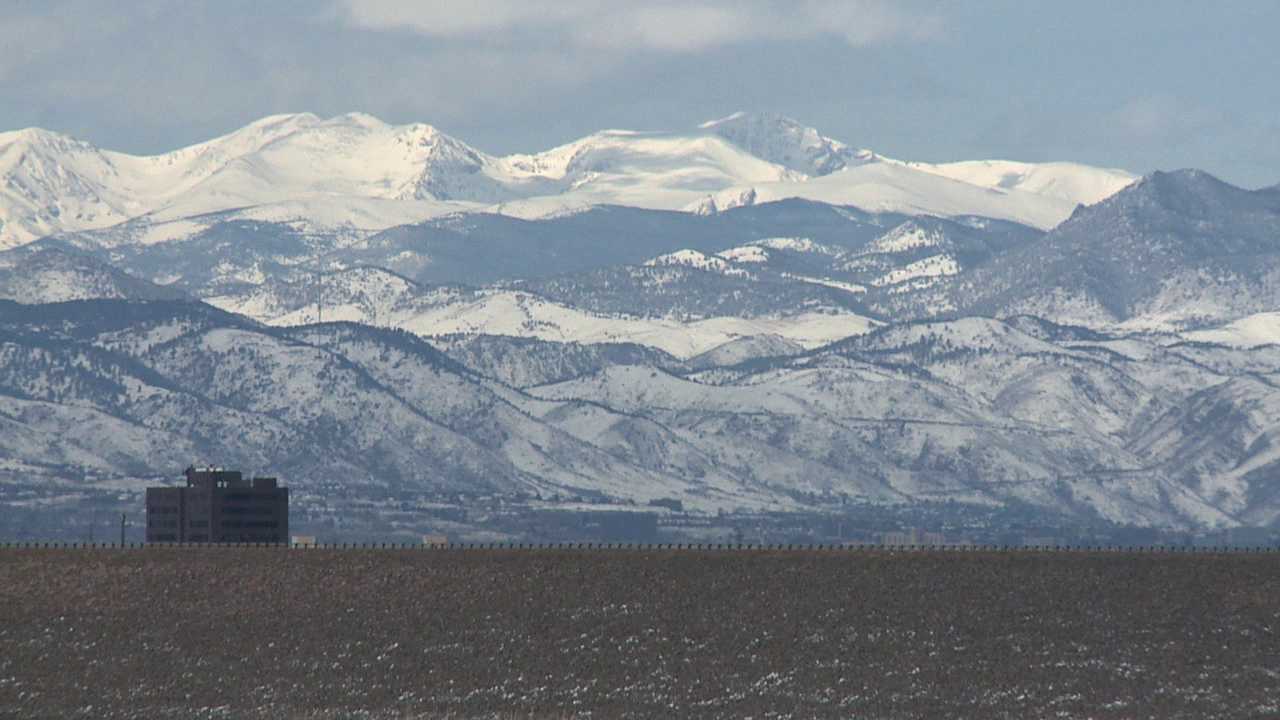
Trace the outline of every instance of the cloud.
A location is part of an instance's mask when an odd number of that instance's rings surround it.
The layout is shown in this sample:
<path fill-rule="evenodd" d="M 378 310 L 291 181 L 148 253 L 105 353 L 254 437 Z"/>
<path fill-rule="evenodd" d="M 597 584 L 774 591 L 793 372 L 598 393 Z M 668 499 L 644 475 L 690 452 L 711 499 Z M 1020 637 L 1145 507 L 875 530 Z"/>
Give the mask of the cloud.
<path fill-rule="evenodd" d="M 615 0 L 326 0 L 322 6 L 311 0 L 134 0 L 107 8 L 91 0 L 46 0 L 21 4 L 0 23 L 0 96 L 0 128 L 42 125 L 131 150 L 160 151 L 271 113 L 309 110 L 324 115 L 360 109 L 393 121 L 428 120 L 449 128 L 481 124 L 507 142 L 495 119 L 512 113 L 547 118 L 565 130 L 546 133 L 550 141 L 581 129 L 563 110 L 631 86 L 644 77 L 648 95 L 668 75 L 710 73 L 728 97 L 761 80 L 735 75 L 751 63 L 732 59 L 820 47 L 822 52 L 931 36 L 939 25 L 920 0 L 790 0 L 709 0 L 626 2 Z M 736 110 L 739 102 L 728 100 L 708 113 Z"/>
<path fill-rule="evenodd" d="M 371 39 L 378 45 L 397 47 L 399 55 L 393 72 L 385 73 L 374 88 L 382 99 L 398 95 L 404 108 L 446 123 L 489 109 L 498 111 L 577 100 L 567 94 L 613 76 L 623 83 L 667 62 L 688 63 L 693 56 L 721 52 L 776 52 L 779 46 L 806 44 L 853 48 L 940 37 L 942 24 L 921 0 L 738 0 L 650 0 L 641 3 L 610 0 L 335 0 L 313 19 L 335 31 Z M 418 86 L 391 93 L 390 88 L 404 86 L 406 74 L 417 79 Z M 714 71 L 721 81 L 733 82 L 734 67 Z M 386 107 L 386 101 L 366 103 L 366 108 Z M 362 65 L 362 59 L 348 59 L 349 64 Z M 364 89 L 349 89 L 358 98 Z M 368 55 L 381 61 L 381 51 Z"/>
<path fill-rule="evenodd" d="M 21 76 L 24 68 L 56 58 L 61 54 L 74 51 L 94 38 L 115 38 L 141 22 L 153 17 L 166 6 L 175 4 L 180 0 L 133 0 L 127 5 L 109 12 L 93 12 L 97 7 L 79 0 L 44 0 L 38 3 L 12 4 L 0 23 L 0 82 Z"/>
<path fill-rule="evenodd" d="M 68 42 L 68 34 L 61 25 L 46 17 L 15 15 L 7 18 L 0 25 L 0 81 L 16 73 L 22 68 L 54 54 Z"/>
<path fill-rule="evenodd" d="M 1228 118 L 1222 111 L 1209 108 L 1165 95 L 1146 95 L 1129 99 L 1110 113 L 1108 126 L 1112 127 L 1118 134 L 1135 141 L 1168 141 L 1208 131 L 1223 125 Z"/>
<path fill-rule="evenodd" d="M 523 25 L 553 25 L 570 21 L 599 9 L 602 3 L 579 0 L 562 0 L 558 2 L 546 2 L 510 0 L 437 0 L 428 3 L 397 0 L 338 0 L 334 8 L 334 15 L 360 27 L 378 30 L 405 29 L 427 36 L 442 37 L 462 36 L 508 30 Z"/>
<path fill-rule="evenodd" d="M 427 3 L 410 0 L 336 0 L 332 16 L 359 28 L 382 31 L 405 31 L 432 38 L 495 42 L 504 36 L 518 36 L 552 45 L 602 50 L 686 53 L 753 41 L 790 41 L 827 37 L 858 47 L 902 41 L 932 39 L 941 35 L 943 23 L 935 13 L 921 10 L 919 4 L 881 0 L 795 0 L 788 2 L 761 0 L 690 0 L 683 2 L 660 0 L 642 3 L 595 0 L 439 0 Z"/>
<path fill-rule="evenodd" d="M 1128 101 L 1112 113 L 1112 118 L 1120 131 L 1134 138 L 1145 139 L 1164 139 L 1179 123 L 1178 108 L 1171 99 L 1159 97 L 1139 97 Z"/>

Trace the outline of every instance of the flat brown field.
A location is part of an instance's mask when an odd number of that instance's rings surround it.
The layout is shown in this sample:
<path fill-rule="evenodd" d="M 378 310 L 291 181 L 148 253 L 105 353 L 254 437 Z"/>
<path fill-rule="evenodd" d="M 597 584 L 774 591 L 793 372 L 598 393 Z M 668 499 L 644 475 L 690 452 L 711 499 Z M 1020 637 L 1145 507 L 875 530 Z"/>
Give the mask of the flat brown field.
<path fill-rule="evenodd" d="M 130 550 L 0 550 L 0 717 L 499 718 L 828 718 L 1237 718 L 1280 717 L 1280 554 L 1200 555 L 1076 553 L 995 553 L 329 550 L 147 548 Z"/>

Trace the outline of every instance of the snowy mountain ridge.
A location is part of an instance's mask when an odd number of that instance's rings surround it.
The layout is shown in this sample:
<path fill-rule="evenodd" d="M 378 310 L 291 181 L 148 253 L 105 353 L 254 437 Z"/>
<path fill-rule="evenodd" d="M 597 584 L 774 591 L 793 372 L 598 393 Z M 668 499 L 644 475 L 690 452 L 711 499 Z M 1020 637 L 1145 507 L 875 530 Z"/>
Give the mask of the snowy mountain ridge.
<path fill-rule="evenodd" d="M 113 229 L 50 238 L 0 256 L 0 296 L 28 303 L 96 297 L 194 297 L 271 324 L 294 325 L 316 321 L 319 303 L 328 307 L 323 317 L 399 327 L 426 336 L 455 333 L 516 335 L 557 341 L 638 343 L 687 358 L 729 339 L 759 334 L 790 336 L 773 326 L 781 319 L 807 317 L 791 339 L 805 343 L 855 334 L 867 326 L 827 320 L 843 315 L 883 323 L 962 315 L 1007 317 L 1025 314 L 1101 330 L 1229 333 L 1239 345 L 1269 342 L 1278 335 L 1265 314 L 1274 312 L 1280 267 L 1275 238 L 1280 212 L 1274 193 L 1234 188 L 1199 172 L 1155 174 L 1081 211 L 1050 233 L 991 219 L 867 214 L 852 208 L 792 200 L 703 215 L 607 206 L 534 222 L 491 213 L 457 213 L 371 235 L 322 236 L 288 223 L 204 219 L 213 224 L 184 240 L 163 240 L 162 225 L 148 226 L 141 242 Z"/>
<path fill-rule="evenodd" d="M 269 116 L 223 136 L 159 155 L 139 156 L 97 148 L 88 142 L 37 128 L 0 133 L 0 248 L 14 247 L 46 235 L 105 228 L 139 217 L 158 224 L 234 210 L 264 220 L 300 220 L 327 227 L 347 226 L 375 230 L 450 213 L 485 211 L 535 219 L 607 204 L 666 210 L 721 211 L 731 207 L 792 197 L 859 206 L 869 210 L 948 215 L 983 215 L 1048 228 L 1066 218 L 1077 204 L 1094 202 L 1134 180 L 1129 173 L 1066 163 L 1029 164 L 988 161 L 934 165 L 898 161 L 827 138 L 814 129 L 777 115 L 738 113 L 685 132 L 602 131 L 540 153 L 492 156 L 425 124 L 392 125 L 360 112 L 325 119 L 301 113 Z"/>
<path fill-rule="evenodd" d="M 815 492 L 875 503 L 945 502 L 1030 505 L 1061 517 L 1183 528 L 1273 524 L 1280 512 L 1272 487 L 1279 464 L 1280 347 L 1243 348 L 1182 341 L 1172 335 L 1112 335 L 1050 323 L 1037 318 L 968 318 L 881 326 L 820 347 L 772 335 L 736 338 L 684 361 L 637 348 L 498 336 L 419 339 L 408 333 L 343 322 L 274 329 L 197 302 L 96 300 L 43 306 L 0 301 L 0 407 L 7 418 L 0 453 L 13 461 L 0 475 L 10 485 L 72 493 L 101 481 L 129 483 L 193 457 L 225 457 L 242 466 L 276 468 L 301 494 L 343 507 L 391 489 L 428 493 L 459 492 L 583 493 L 623 503 L 673 496 L 700 513 L 746 509 L 801 510 L 812 507 Z M 346 479 L 337 495 L 327 479 L 338 473 Z"/>
<path fill-rule="evenodd" d="M 677 358 L 688 358 L 735 340 L 763 335 L 783 337 L 801 347 L 811 348 L 872 329 L 877 323 L 854 313 L 832 309 L 797 310 L 789 313 L 752 317 L 722 315 L 704 318 L 682 318 L 635 314 L 606 313 L 574 306 L 522 290 L 498 288 L 478 289 L 423 287 L 387 271 L 371 268 L 355 268 L 326 275 L 319 285 L 309 279 L 293 282 L 269 281 L 247 292 L 206 298 L 210 305 L 275 326 L 290 327 L 323 321 L 350 322 L 403 329 L 425 337 L 456 336 L 504 336 L 579 343 L 627 343 L 659 349 Z M 650 268 L 676 267 L 743 278 L 742 272 L 720 259 L 685 250 L 658 259 Z M 323 295 L 323 310 L 315 302 Z"/>

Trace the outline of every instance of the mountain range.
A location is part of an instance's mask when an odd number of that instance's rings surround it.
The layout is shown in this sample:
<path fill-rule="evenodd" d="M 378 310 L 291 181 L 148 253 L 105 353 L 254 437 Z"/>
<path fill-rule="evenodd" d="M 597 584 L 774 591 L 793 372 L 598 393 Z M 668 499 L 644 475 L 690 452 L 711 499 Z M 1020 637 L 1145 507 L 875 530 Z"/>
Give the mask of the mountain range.
<path fill-rule="evenodd" d="M 425 125 L 392 126 L 365 115 L 271 117 L 226 136 L 164 155 L 136 158 L 37 129 L 0 134 L 0 332 L 0 489 L 60 488 L 64 499 L 88 488 L 135 490 L 158 472 L 203 459 L 281 474 L 307 506 L 359 507 L 389 493 L 477 492 L 634 503 L 677 498 L 693 513 L 736 511 L 820 512 L 815 496 L 897 506 L 951 501 L 984 508 L 1014 503 L 1065 518 L 1184 528 L 1272 525 L 1280 514 L 1280 306 L 1280 192 L 1237 188 L 1194 169 L 1135 175 L 1066 163 L 907 163 L 841 143 L 784 117 L 739 113 L 684 132 L 604 131 L 540 154 L 492 157 Z"/>
<path fill-rule="evenodd" d="M 491 156 L 426 124 L 390 125 L 365 114 L 354 113 L 325 120 L 309 114 L 270 116 L 224 136 L 160 155 L 136 156 L 98 148 L 84 141 L 39 128 L 0 133 L 0 248 L 12 247 L 46 235 L 112 227 L 134 220 L 129 235 L 140 242 L 156 242 L 195 232 L 206 215 L 222 213 L 253 220 L 290 221 L 308 229 L 374 231 L 452 213 L 485 211 L 533 219 L 610 204 L 651 209 L 713 211 L 794 196 L 882 212 L 984 215 L 1048 228 L 1066 217 L 1077 204 L 1094 202 L 1134 180 L 1129 173 L 1066 163 L 965 162 L 946 164 L 906 163 L 852 148 L 786 118 L 774 115 L 738 113 L 685 132 L 603 131 L 540 153 Z"/>
<path fill-rule="evenodd" d="M 276 329 L 190 301 L 88 300 L 46 305 L 0 304 L 0 395 L 6 476 L 11 484 L 94 476 L 108 487 L 201 457 L 284 474 L 300 495 L 333 504 L 393 492 L 497 492 L 607 498 L 620 503 L 677 497 L 692 511 L 745 510 L 804 511 L 817 494 L 892 504 L 916 502 L 1023 503 L 1068 516 L 1175 528 L 1269 523 L 1280 513 L 1274 493 L 1280 415 L 1280 347 L 1238 349 L 1162 336 L 1109 336 L 1023 316 L 1003 321 L 977 318 L 892 325 L 809 351 L 776 343 L 760 355 L 729 353 L 686 361 L 636 345 L 568 344 L 493 336 L 448 336 L 425 342 L 412 334 L 345 322 Z"/>

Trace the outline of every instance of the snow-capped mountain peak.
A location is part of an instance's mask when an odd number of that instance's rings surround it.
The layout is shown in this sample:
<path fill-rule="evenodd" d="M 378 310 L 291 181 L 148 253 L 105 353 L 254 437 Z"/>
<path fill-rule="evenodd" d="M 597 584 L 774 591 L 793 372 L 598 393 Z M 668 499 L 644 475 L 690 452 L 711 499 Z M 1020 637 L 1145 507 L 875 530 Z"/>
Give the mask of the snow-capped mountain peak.
<path fill-rule="evenodd" d="M 14 246 L 66 227 L 79 228 L 101 227 L 122 221 L 144 209 L 131 195 L 126 184 L 121 182 L 122 170 L 110 155 L 81 140 L 38 128 L 0 133 L 0 228 L 0 248 Z"/>
<path fill-rule="evenodd" d="M 736 207 L 795 197 L 879 212 L 1003 218 L 1047 229 L 1064 220 L 1079 202 L 1093 202 L 1132 179 L 1125 173 L 1069 164 L 1036 165 L 990 161 L 933 165 L 905 163 L 851 148 L 789 118 L 769 113 L 737 113 L 686 132 L 602 131 L 540 153 L 493 157 L 425 123 L 391 125 L 364 113 L 350 113 L 325 120 L 310 113 L 270 115 L 220 137 L 159 155 L 139 156 L 100 149 L 87 142 L 36 128 L 0 134 L 0 248 L 20 245 L 45 235 L 99 229 L 130 221 L 157 224 L 234 211 L 244 218 L 307 222 L 312 227 L 379 229 L 458 211 L 488 211 L 528 218 L 548 217 L 605 204 L 709 214 Z"/>
<path fill-rule="evenodd" d="M 367 113 L 359 112 L 349 112 L 331 119 L 325 122 L 332 124 L 342 124 L 377 129 L 385 128 L 388 124 L 376 117 Z"/>
<path fill-rule="evenodd" d="M 698 128 L 724 138 L 754 155 L 792 170 L 811 176 L 823 176 L 844 168 L 876 160 L 877 156 L 869 150 L 853 149 L 838 141 L 821 135 L 816 129 L 804 125 L 790 118 L 774 113 L 749 113 L 740 111 L 723 118 L 702 123 Z"/>
<path fill-rule="evenodd" d="M 0 148 L 6 149 L 12 146 L 29 145 L 60 145 L 64 147 L 88 146 L 87 143 L 67 135 L 36 127 L 28 127 L 15 130 L 0 132 Z"/>
<path fill-rule="evenodd" d="M 1156 171 L 1139 179 L 1134 183 L 1130 193 L 1114 196 L 1117 202 L 1128 202 L 1132 204 L 1151 203 L 1184 216 L 1192 216 L 1217 213 L 1233 207 L 1238 211 L 1245 208 L 1239 204 L 1253 205 L 1244 198 L 1263 196 L 1255 193 L 1244 194 L 1237 188 L 1203 171 L 1195 169 L 1180 169 L 1171 171 Z M 1263 205 L 1271 206 L 1270 200 L 1264 200 Z"/>

